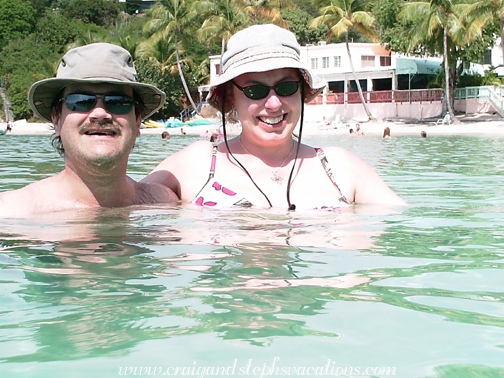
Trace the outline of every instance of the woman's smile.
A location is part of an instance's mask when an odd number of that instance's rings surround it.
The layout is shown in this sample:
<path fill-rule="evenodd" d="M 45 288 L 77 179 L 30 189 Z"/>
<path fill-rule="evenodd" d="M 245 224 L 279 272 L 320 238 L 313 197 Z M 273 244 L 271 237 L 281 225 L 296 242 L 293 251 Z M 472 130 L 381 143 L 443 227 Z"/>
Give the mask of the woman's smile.
<path fill-rule="evenodd" d="M 286 114 L 282 114 L 284 115 L 272 117 L 270 116 L 259 116 L 258 118 L 261 122 L 266 123 L 270 125 L 275 125 L 281 122 L 286 118 Z"/>

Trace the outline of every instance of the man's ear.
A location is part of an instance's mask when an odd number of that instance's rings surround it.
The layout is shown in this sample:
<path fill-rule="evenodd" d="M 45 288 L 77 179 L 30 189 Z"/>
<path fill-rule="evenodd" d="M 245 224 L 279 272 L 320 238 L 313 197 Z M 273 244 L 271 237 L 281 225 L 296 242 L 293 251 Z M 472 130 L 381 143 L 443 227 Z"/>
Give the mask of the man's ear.
<path fill-rule="evenodd" d="M 61 115 L 57 115 L 53 110 L 51 113 L 52 124 L 53 123 L 56 137 L 57 136 L 60 136 L 61 130 L 61 126 L 60 121 Z"/>
<path fill-rule="evenodd" d="M 137 132 L 136 136 L 139 137 L 141 136 L 140 127 L 141 129 L 142 116 L 140 113 L 136 118 L 136 122 L 135 126 L 137 130 Z"/>

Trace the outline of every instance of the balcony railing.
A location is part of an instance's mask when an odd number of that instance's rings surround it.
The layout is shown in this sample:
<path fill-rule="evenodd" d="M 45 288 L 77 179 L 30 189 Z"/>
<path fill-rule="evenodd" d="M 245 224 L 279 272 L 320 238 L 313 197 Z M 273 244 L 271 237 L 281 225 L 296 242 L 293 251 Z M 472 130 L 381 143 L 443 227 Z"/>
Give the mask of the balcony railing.
<path fill-rule="evenodd" d="M 443 89 L 422 89 L 420 90 L 397 90 L 379 91 L 363 92 L 364 99 L 368 103 L 378 103 L 397 102 L 401 103 L 410 102 L 424 102 L 441 101 L 443 97 Z M 347 93 L 332 93 L 326 94 L 326 104 L 342 104 L 346 103 L 351 104 L 362 103 L 358 92 L 349 92 Z M 325 103 L 322 93 L 309 103 L 313 105 Z"/>
<path fill-rule="evenodd" d="M 489 101 L 497 112 L 504 118 L 504 101 L 502 95 L 504 94 L 502 86 L 501 87 L 485 86 L 481 86 L 479 87 L 472 87 L 460 88 L 456 90 L 455 95 L 455 100 L 481 99 L 485 99 Z"/>

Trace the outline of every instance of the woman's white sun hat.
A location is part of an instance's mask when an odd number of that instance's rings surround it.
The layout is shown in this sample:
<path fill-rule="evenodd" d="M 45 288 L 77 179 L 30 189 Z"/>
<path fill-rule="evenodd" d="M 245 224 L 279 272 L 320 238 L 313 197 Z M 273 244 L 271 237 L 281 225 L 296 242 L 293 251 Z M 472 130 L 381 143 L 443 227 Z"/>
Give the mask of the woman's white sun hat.
<path fill-rule="evenodd" d="M 210 85 L 210 90 L 207 101 L 218 110 L 222 111 L 222 101 L 226 83 L 243 74 L 253 72 L 263 72 L 286 68 L 294 68 L 299 70 L 306 84 L 304 102 L 309 102 L 319 94 L 326 86 L 325 81 L 310 72 L 301 62 L 300 55 L 300 46 L 292 32 L 274 25 L 268 24 L 264 25 L 255 25 L 239 31 L 230 38 L 227 45 L 227 49 L 222 58 L 222 74 L 215 79 Z M 224 110 L 225 114 L 231 110 L 231 105 L 226 103 Z"/>

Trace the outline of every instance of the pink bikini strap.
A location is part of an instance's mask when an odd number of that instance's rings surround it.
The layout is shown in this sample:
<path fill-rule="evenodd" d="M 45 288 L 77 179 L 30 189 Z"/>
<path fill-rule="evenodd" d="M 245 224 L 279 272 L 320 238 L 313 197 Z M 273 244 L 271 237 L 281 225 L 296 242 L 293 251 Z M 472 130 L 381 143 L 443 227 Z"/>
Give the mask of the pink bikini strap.
<path fill-rule="evenodd" d="M 211 164 L 209 179 L 213 178 L 215 173 L 216 160 L 218 147 L 214 145 L 213 150 Z"/>
<path fill-rule="evenodd" d="M 331 181 L 334 186 L 339 192 L 341 195 L 339 201 L 342 202 L 350 204 L 350 203 L 342 193 L 334 178 L 334 176 L 329 165 L 327 158 L 322 148 L 315 148 L 315 150 L 320 161 L 328 177 Z"/>

